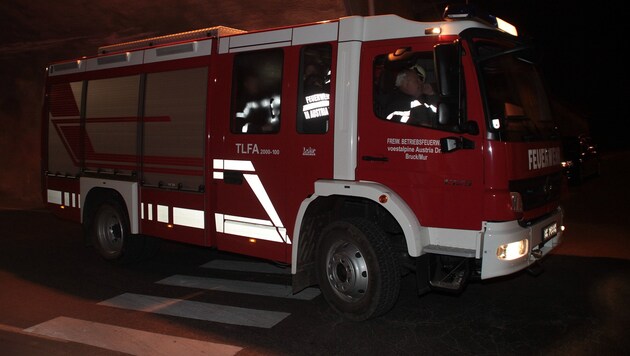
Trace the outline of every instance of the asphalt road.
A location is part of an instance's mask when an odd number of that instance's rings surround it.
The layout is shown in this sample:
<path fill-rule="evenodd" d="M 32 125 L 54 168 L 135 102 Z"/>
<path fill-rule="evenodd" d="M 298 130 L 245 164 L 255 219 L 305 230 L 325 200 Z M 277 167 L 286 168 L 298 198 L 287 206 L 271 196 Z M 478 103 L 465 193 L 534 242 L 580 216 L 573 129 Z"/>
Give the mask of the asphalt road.
<path fill-rule="evenodd" d="M 291 279 L 286 269 L 256 260 L 177 243 L 164 243 L 154 258 L 140 264 L 119 267 L 105 262 L 83 243 L 80 227 L 57 219 L 42 209 L 28 209 L 16 203 L 0 202 L 0 355 L 112 355 L 131 354 L 164 355 L 184 354 L 231 355 L 625 355 L 630 347 L 630 242 L 630 203 L 630 152 L 606 154 L 601 176 L 586 180 L 583 185 L 569 188 L 564 200 L 567 230 L 564 243 L 543 262 L 544 272 L 535 277 L 526 273 L 470 285 L 462 295 L 453 296 L 434 293 L 421 297 L 416 296 L 413 276 L 404 278 L 400 299 L 392 311 L 377 319 L 359 323 L 345 321 L 330 310 L 316 288 L 296 298 L 286 293 Z"/>

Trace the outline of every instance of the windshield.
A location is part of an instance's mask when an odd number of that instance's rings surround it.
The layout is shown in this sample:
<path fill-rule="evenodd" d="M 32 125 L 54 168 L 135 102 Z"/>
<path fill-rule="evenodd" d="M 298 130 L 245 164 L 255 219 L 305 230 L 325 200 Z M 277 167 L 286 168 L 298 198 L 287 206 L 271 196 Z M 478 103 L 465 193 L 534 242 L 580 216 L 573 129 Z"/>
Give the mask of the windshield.
<path fill-rule="evenodd" d="M 526 48 L 507 49 L 499 46 L 495 43 L 477 43 L 477 51 L 479 58 L 480 80 L 486 94 L 487 123 L 491 138 L 514 142 L 547 140 L 555 135 L 556 126 L 552 117 L 544 87 L 535 66 L 525 58 Z"/>

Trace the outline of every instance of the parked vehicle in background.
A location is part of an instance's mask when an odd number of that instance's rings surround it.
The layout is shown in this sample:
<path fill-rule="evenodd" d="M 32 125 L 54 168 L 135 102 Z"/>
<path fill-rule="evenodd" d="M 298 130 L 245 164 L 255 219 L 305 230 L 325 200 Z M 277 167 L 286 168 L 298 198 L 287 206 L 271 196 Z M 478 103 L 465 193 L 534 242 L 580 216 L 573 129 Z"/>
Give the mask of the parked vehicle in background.
<path fill-rule="evenodd" d="M 562 164 L 564 171 L 569 183 L 575 185 L 581 184 L 585 178 L 600 175 L 600 155 L 596 144 L 590 136 L 584 134 L 576 136 L 567 136 L 563 138 L 563 159 Z"/>

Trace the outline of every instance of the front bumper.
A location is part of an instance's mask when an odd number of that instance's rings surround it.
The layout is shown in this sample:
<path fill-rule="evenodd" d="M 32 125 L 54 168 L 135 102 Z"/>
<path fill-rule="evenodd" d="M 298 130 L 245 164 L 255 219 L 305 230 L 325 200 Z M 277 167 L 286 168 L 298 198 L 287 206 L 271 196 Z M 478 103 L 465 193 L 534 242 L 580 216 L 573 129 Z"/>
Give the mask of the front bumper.
<path fill-rule="evenodd" d="M 559 207 L 555 212 L 546 218 L 526 227 L 521 226 L 517 221 L 502 222 L 498 223 L 490 222 L 486 223 L 482 239 L 482 254 L 481 279 L 486 279 L 511 274 L 524 269 L 537 260 L 543 257 L 561 243 L 563 232 L 563 211 Z M 500 246 L 520 241 L 526 239 L 528 242 L 527 252 L 521 257 L 511 260 L 502 260 L 497 255 L 497 251 Z M 554 222 L 557 228 L 555 236 L 545 240 L 543 235 L 545 228 L 553 224 Z"/>

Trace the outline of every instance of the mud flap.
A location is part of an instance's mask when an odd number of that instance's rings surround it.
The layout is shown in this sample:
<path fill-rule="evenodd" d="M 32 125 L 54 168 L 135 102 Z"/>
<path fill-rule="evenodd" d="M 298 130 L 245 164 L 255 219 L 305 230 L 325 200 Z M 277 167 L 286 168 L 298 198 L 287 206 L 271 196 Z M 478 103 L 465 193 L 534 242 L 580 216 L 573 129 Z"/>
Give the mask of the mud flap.
<path fill-rule="evenodd" d="M 430 280 L 430 273 L 429 254 L 425 254 L 420 256 L 416 259 L 416 278 L 418 295 L 421 296 L 426 294 L 431 291 Z"/>

